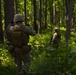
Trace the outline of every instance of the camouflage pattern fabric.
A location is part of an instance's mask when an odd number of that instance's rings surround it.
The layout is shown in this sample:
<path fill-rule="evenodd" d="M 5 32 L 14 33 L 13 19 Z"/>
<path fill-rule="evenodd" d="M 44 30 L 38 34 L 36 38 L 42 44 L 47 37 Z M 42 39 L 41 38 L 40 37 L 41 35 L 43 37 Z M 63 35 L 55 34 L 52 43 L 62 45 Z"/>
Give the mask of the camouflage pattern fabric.
<path fill-rule="evenodd" d="M 21 38 L 24 39 L 22 46 L 14 46 L 13 42 L 10 40 L 9 42 L 11 43 L 10 48 L 9 47 L 10 52 L 14 58 L 14 61 L 16 65 L 17 73 L 19 75 L 25 75 L 25 72 L 28 71 L 30 66 L 31 62 L 30 54 L 31 46 L 28 45 L 29 39 L 30 34 L 31 36 L 35 36 L 35 34 L 36 34 L 34 30 L 33 31 L 30 27 L 23 25 L 22 26 L 22 22 L 24 22 L 24 17 L 20 14 L 16 14 L 14 17 L 14 24 L 16 24 L 21 27 L 22 27 L 24 33 L 24 37 Z M 8 34 L 10 34 L 12 33 L 13 26 L 9 25 L 11 26 L 8 26 L 7 30 Z M 10 37 L 12 35 L 8 36 Z M 27 53 L 26 54 L 26 52 L 27 52 Z"/>

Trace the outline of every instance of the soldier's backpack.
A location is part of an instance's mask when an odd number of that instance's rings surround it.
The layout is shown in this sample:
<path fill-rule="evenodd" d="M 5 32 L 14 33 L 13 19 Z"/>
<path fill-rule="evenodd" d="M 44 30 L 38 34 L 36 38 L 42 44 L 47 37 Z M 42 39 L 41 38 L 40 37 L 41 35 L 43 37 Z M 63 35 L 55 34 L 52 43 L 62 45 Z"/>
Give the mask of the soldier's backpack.
<path fill-rule="evenodd" d="M 15 25 L 14 27 L 13 25 L 11 36 L 11 41 L 13 45 L 17 47 L 22 46 L 24 39 L 23 40 L 24 34 L 24 32 L 22 28 L 20 27 L 22 26 Z"/>

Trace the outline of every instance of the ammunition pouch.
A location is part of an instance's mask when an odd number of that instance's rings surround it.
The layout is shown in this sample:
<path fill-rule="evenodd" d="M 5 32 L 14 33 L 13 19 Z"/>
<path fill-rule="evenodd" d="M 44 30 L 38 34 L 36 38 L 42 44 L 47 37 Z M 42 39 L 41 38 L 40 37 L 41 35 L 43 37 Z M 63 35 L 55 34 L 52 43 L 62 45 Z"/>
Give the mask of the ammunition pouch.
<path fill-rule="evenodd" d="M 26 45 L 22 46 L 21 52 L 24 54 L 26 54 L 30 53 L 31 49 L 31 45 Z"/>

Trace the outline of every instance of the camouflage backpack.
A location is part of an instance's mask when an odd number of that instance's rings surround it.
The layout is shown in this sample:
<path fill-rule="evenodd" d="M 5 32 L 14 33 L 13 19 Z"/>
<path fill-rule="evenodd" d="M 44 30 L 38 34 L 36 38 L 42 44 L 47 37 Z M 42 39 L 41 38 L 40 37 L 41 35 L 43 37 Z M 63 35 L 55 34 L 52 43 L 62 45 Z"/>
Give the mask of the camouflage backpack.
<path fill-rule="evenodd" d="M 14 27 L 13 25 L 11 36 L 11 42 L 12 42 L 14 46 L 19 47 L 17 46 L 22 46 L 22 45 L 24 41 L 23 36 L 24 38 L 24 32 L 22 28 L 20 27 L 22 26 L 15 25 Z"/>

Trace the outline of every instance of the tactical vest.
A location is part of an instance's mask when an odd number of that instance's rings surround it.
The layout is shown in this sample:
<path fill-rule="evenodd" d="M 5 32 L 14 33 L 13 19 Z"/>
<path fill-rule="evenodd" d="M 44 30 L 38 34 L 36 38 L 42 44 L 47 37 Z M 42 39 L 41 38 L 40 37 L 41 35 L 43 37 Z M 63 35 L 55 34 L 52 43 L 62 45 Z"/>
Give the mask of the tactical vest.
<path fill-rule="evenodd" d="M 25 45 L 24 40 L 24 36 L 25 38 L 23 28 L 21 26 L 15 25 L 14 27 L 13 25 L 11 36 L 11 41 L 13 44 L 13 45 L 17 47 L 18 46 L 22 46 L 24 43 Z"/>

